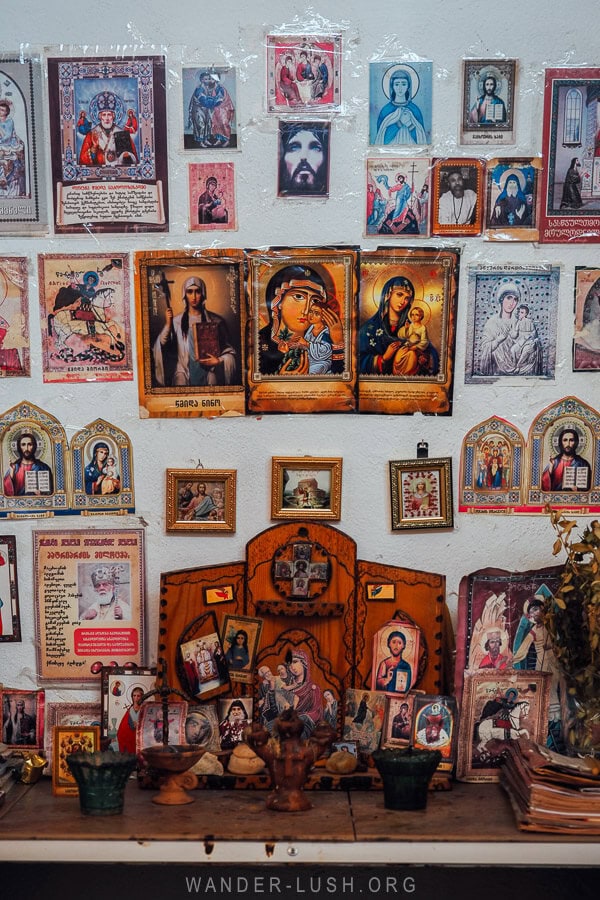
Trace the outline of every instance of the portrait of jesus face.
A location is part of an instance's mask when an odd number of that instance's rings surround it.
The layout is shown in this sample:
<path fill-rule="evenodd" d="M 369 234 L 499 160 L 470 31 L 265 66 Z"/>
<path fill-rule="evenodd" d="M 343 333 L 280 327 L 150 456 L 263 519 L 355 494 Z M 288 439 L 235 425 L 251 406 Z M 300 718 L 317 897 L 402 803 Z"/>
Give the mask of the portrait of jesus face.
<path fill-rule="evenodd" d="M 328 123 L 313 123 L 281 122 L 280 130 L 279 194 L 297 196 L 307 194 L 326 195 L 328 188 L 328 149 L 329 127 Z"/>
<path fill-rule="evenodd" d="M 288 178 L 295 186 L 314 186 L 324 160 L 324 151 L 322 141 L 309 129 L 304 129 L 297 132 L 294 138 L 287 144 L 284 154 L 285 166 Z"/>

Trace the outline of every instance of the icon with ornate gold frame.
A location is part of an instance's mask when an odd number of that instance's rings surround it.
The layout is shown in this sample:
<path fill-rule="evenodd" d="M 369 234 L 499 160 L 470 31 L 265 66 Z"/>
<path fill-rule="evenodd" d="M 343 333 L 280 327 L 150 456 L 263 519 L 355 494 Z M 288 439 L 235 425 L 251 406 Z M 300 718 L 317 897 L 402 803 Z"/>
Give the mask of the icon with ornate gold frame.
<path fill-rule="evenodd" d="M 171 533 L 196 532 L 235 532 L 236 474 L 236 470 L 180 469 L 167 469 L 166 504 L 166 532 Z"/>

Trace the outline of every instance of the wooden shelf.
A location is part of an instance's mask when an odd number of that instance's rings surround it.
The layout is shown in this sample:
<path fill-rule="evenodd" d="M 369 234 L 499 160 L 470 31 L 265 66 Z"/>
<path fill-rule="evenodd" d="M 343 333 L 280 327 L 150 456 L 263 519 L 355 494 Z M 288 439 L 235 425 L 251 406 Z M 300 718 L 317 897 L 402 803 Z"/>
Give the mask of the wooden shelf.
<path fill-rule="evenodd" d="M 263 846 L 262 856 L 273 854 L 274 847 L 319 844 L 322 860 L 372 861 L 380 856 L 389 858 L 392 844 L 394 858 L 428 856 L 431 862 L 445 858 L 452 849 L 462 845 L 462 857 L 477 863 L 482 851 L 498 859 L 523 859 L 533 864 L 538 858 L 533 848 L 547 848 L 549 864 L 600 865 L 599 838 L 523 833 L 517 829 L 509 800 L 498 784 L 455 784 L 451 791 L 430 792 L 426 810 L 402 813 L 384 809 L 382 792 L 313 791 L 310 796 L 314 808 L 302 813 L 279 813 L 266 809 L 264 791 L 199 790 L 194 793 L 194 803 L 172 808 L 152 803 L 153 790 L 141 790 L 133 780 L 126 788 L 124 815 L 105 817 L 82 816 L 77 798 L 54 798 L 48 778 L 33 786 L 15 786 L 0 813 L 0 859 L 20 841 L 20 858 L 44 859 L 43 845 L 62 842 L 64 854 L 75 841 L 79 849 L 87 842 L 96 854 L 95 842 L 115 842 L 114 858 L 130 858 L 131 841 L 151 848 L 154 843 L 176 842 L 185 860 L 185 842 L 195 843 L 209 856 L 217 846 L 221 860 L 234 851 L 237 859 L 244 841 Z"/>

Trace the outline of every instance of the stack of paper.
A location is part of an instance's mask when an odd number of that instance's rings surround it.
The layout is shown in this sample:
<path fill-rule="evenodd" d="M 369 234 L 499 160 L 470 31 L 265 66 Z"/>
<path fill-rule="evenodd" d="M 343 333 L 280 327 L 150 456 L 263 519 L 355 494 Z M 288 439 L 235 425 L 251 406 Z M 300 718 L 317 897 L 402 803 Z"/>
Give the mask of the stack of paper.
<path fill-rule="evenodd" d="M 523 830 L 546 832 L 595 835 L 600 834 L 600 760 L 589 758 L 576 758 L 559 755 L 528 739 L 521 738 L 510 743 L 500 777 L 501 784 L 507 791 L 517 818 L 518 827 Z"/>

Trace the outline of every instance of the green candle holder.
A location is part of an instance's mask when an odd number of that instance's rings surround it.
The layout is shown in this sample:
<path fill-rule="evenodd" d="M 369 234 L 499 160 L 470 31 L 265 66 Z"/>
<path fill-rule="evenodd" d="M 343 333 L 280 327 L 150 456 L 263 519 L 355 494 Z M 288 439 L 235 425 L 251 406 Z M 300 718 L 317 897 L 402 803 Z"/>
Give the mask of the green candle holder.
<path fill-rule="evenodd" d="M 117 815 L 123 812 L 125 785 L 136 765 L 137 759 L 134 754 L 107 751 L 89 753 L 81 752 L 71 754 L 67 759 L 67 763 L 78 785 L 81 811 L 84 815 L 101 816 Z"/>
<path fill-rule="evenodd" d="M 371 754 L 382 779 L 384 795 L 384 804 L 387 809 L 398 810 L 414 810 L 426 808 L 429 783 L 442 758 L 440 750 L 416 750 L 410 748 L 392 748 L 377 750 Z"/>

